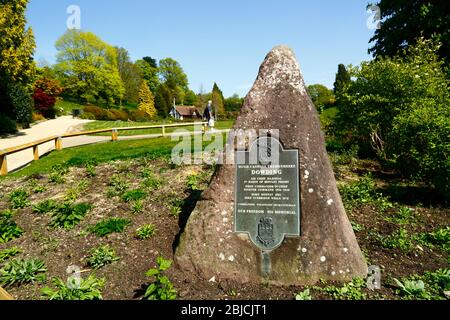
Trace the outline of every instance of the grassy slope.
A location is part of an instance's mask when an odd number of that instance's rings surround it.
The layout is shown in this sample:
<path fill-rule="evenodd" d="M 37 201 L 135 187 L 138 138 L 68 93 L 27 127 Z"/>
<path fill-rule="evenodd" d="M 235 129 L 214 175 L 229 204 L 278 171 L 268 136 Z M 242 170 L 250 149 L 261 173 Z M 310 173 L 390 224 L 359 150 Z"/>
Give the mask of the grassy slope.
<path fill-rule="evenodd" d="M 173 148 L 180 141 L 173 141 L 169 138 L 155 138 L 155 139 L 123 141 L 96 144 L 66 149 L 57 152 L 53 152 L 27 167 L 15 173 L 8 175 L 7 178 L 14 178 L 38 174 L 49 173 L 54 165 L 67 163 L 70 165 L 80 165 L 91 160 L 101 163 L 117 160 L 139 158 L 147 155 L 158 156 L 170 156 Z M 211 143 L 205 141 L 204 145 Z"/>

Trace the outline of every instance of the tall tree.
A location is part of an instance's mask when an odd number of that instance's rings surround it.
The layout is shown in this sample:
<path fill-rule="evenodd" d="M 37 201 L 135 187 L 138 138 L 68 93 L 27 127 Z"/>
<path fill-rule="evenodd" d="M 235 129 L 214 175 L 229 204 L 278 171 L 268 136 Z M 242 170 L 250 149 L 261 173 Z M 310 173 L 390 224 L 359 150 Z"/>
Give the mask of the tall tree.
<path fill-rule="evenodd" d="M 177 86 L 180 87 L 184 90 L 188 90 L 188 78 L 180 64 L 175 60 L 171 58 L 167 58 L 160 61 L 159 66 L 159 70 L 160 76 L 163 82 L 167 84 L 170 88 L 175 89 Z"/>
<path fill-rule="evenodd" d="M 156 68 L 158 68 L 157 60 L 151 57 L 148 56 L 144 57 L 142 58 L 144 59 L 141 59 L 148 63 L 151 67 Z"/>
<path fill-rule="evenodd" d="M 124 100 L 133 103 L 137 103 L 139 98 L 139 92 L 143 79 L 143 74 L 141 68 L 132 62 L 131 61 L 129 54 L 127 50 L 123 48 L 116 48 L 118 60 L 118 67 L 119 73 L 125 88 Z"/>
<path fill-rule="evenodd" d="M 0 106 L 0 112 L 28 127 L 31 118 L 32 100 L 32 83 L 35 72 L 35 65 L 33 61 L 33 57 L 35 46 L 34 36 L 31 28 L 26 28 L 25 10 L 29 0 L 2 0 L 0 3 Z"/>
<path fill-rule="evenodd" d="M 375 44 L 368 51 L 376 56 L 387 56 L 392 57 L 402 52 L 405 47 L 417 43 L 418 38 L 422 37 L 439 41 L 442 45 L 439 51 L 439 55 L 449 63 L 450 55 L 450 13 L 448 0 L 382 0 L 378 2 L 381 13 L 382 23 L 381 28 L 376 30 L 374 37 L 369 41 Z"/>
<path fill-rule="evenodd" d="M 145 58 L 140 60 L 136 61 L 136 65 L 140 68 L 143 78 L 146 81 L 149 88 L 152 92 L 152 93 L 156 94 L 157 89 L 160 84 L 160 83 L 157 65 L 155 68 L 155 64 L 149 63 Z"/>
<path fill-rule="evenodd" d="M 213 90 L 212 89 L 211 99 L 213 103 L 213 106 L 215 111 L 216 117 L 222 117 L 226 115 L 224 101 L 225 100 L 222 92 L 219 88 L 217 84 L 218 83 L 214 83 Z"/>
<path fill-rule="evenodd" d="M 172 97 L 170 92 L 164 84 L 160 84 L 157 89 L 156 91 L 155 100 L 155 106 L 160 117 L 165 118 L 167 117 L 170 111 L 171 102 L 169 101 L 172 101 Z"/>
<path fill-rule="evenodd" d="M 73 97 L 83 102 L 95 102 L 101 104 L 113 104 L 123 98 L 125 91 L 118 69 L 117 53 L 115 48 L 102 41 L 99 37 L 90 32 L 84 32 L 77 30 L 68 30 L 56 43 L 56 47 L 58 51 L 56 69 L 67 92 Z"/>
<path fill-rule="evenodd" d="M 336 79 L 334 85 L 334 94 L 338 97 L 351 82 L 351 78 L 350 74 L 344 64 L 339 64 L 338 69 L 338 71 L 336 75 Z"/>
<path fill-rule="evenodd" d="M 138 107 L 141 111 L 145 112 L 147 116 L 151 119 L 155 118 L 157 114 L 155 107 L 154 97 L 148 86 L 146 82 L 142 82 L 141 87 L 139 93 L 139 103 Z"/>
<path fill-rule="evenodd" d="M 225 100 L 225 110 L 228 112 L 233 112 L 240 111 L 243 105 L 244 99 L 239 96 L 238 94 L 234 94 L 233 96 L 226 99 Z"/>

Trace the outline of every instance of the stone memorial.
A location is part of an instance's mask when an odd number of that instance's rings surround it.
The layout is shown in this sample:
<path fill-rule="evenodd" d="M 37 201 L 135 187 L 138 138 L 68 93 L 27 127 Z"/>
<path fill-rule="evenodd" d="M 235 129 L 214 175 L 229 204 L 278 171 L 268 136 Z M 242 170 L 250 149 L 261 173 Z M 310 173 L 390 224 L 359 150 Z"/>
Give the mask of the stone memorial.
<path fill-rule="evenodd" d="M 336 281 L 348 281 L 355 277 L 366 277 L 368 270 L 351 225 L 345 212 L 325 146 L 325 141 L 316 109 L 308 95 L 298 63 L 292 50 L 283 45 L 273 49 L 267 56 L 261 67 L 255 83 L 246 98 L 243 107 L 234 127 L 237 132 L 248 130 L 255 132 L 248 140 L 229 141 L 227 147 L 236 150 L 234 164 L 226 163 L 219 166 L 210 184 L 190 216 L 175 253 L 175 261 L 180 268 L 189 272 L 193 272 L 206 279 L 215 281 L 232 280 L 243 283 L 259 283 L 263 281 L 280 285 L 308 285 L 316 283 L 320 279 Z"/>

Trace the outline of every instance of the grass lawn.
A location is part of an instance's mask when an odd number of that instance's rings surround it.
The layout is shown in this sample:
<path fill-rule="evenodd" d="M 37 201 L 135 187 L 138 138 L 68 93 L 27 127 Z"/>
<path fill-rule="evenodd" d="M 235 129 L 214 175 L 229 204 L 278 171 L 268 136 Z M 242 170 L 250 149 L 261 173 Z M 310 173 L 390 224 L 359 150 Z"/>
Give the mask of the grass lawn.
<path fill-rule="evenodd" d="M 97 121 L 89 123 L 85 125 L 83 130 L 87 131 L 94 130 L 114 128 L 130 127 L 145 126 L 152 126 L 166 124 L 171 124 L 173 123 L 155 122 L 136 122 L 114 121 Z M 124 136 L 138 135 L 155 134 L 161 134 L 162 129 L 149 129 L 145 130 L 141 130 L 123 131 L 119 132 L 119 135 Z M 234 120 L 218 121 L 215 128 L 218 130 L 229 129 L 234 125 Z M 174 128 L 167 128 L 165 133 L 171 133 L 179 129 L 193 131 L 193 126 L 186 126 L 188 127 Z M 104 136 L 111 135 L 108 133 L 103 134 L 99 134 Z"/>
<path fill-rule="evenodd" d="M 137 140 L 132 140 L 102 143 L 65 149 L 61 151 L 55 151 L 43 157 L 38 161 L 32 163 L 27 167 L 17 172 L 10 174 L 5 177 L 0 177 L 0 180 L 21 177 L 36 174 L 42 174 L 49 173 L 53 166 L 60 164 L 67 164 L 70 166 L 77 166 L 82 165 L 90 161 L 94 161 L 98 164 L 116 160 L 133 159 L 146 156 L 153 158 L 164 157 L 170 157 L 173 147 L 179 143 L 168 138 L 153 138 L 155 139 Z M 204 141 L 205 146 L 211 143 Z"/>

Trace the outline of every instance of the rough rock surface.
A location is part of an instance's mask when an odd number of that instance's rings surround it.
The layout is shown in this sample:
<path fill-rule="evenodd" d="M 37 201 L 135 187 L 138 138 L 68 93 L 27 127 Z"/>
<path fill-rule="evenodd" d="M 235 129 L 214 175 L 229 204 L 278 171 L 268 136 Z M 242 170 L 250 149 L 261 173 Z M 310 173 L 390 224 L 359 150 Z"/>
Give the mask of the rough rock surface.
<path fill-rule="evenodd" d="M 326 151 L 324 136 L 321 130 L 318 114 L 308 95 L 298 63 L 292 50 L 284 46 L 280 46 L 273 49 L 267 56 L 260 69 L 259 74 L 253 87 L 247 96 L 242 110 L 234 129 L 280 129 L 280 138 L 286 149 L 298 149 L 300 157 L 301 205 L 301 238 L 287 238 L 280 248 L 270 253 L 271 267 L 270 277 L 265 279 L 261 276 L 261 251 L 251 244 L 247 235 L 238 235 L 233 232 L 235 166 L 231 165 L 223 165 L 218 168 L 208 190 L 206 190 L 189 219 L 175 254 L 175 260 L 179 267 L 189 272 L 194 272 L 207 279 L 215 278 L 217 280 L 232 279 L 243 283 L 267 281 L 274 284 L 285 285 L 308 285 L 316 283 L 320 279 L 339 281 L 347 281 L 358 276 L 363 277 L 367 276 L 367 267 L 342 203 L 329 158 Z"/>

